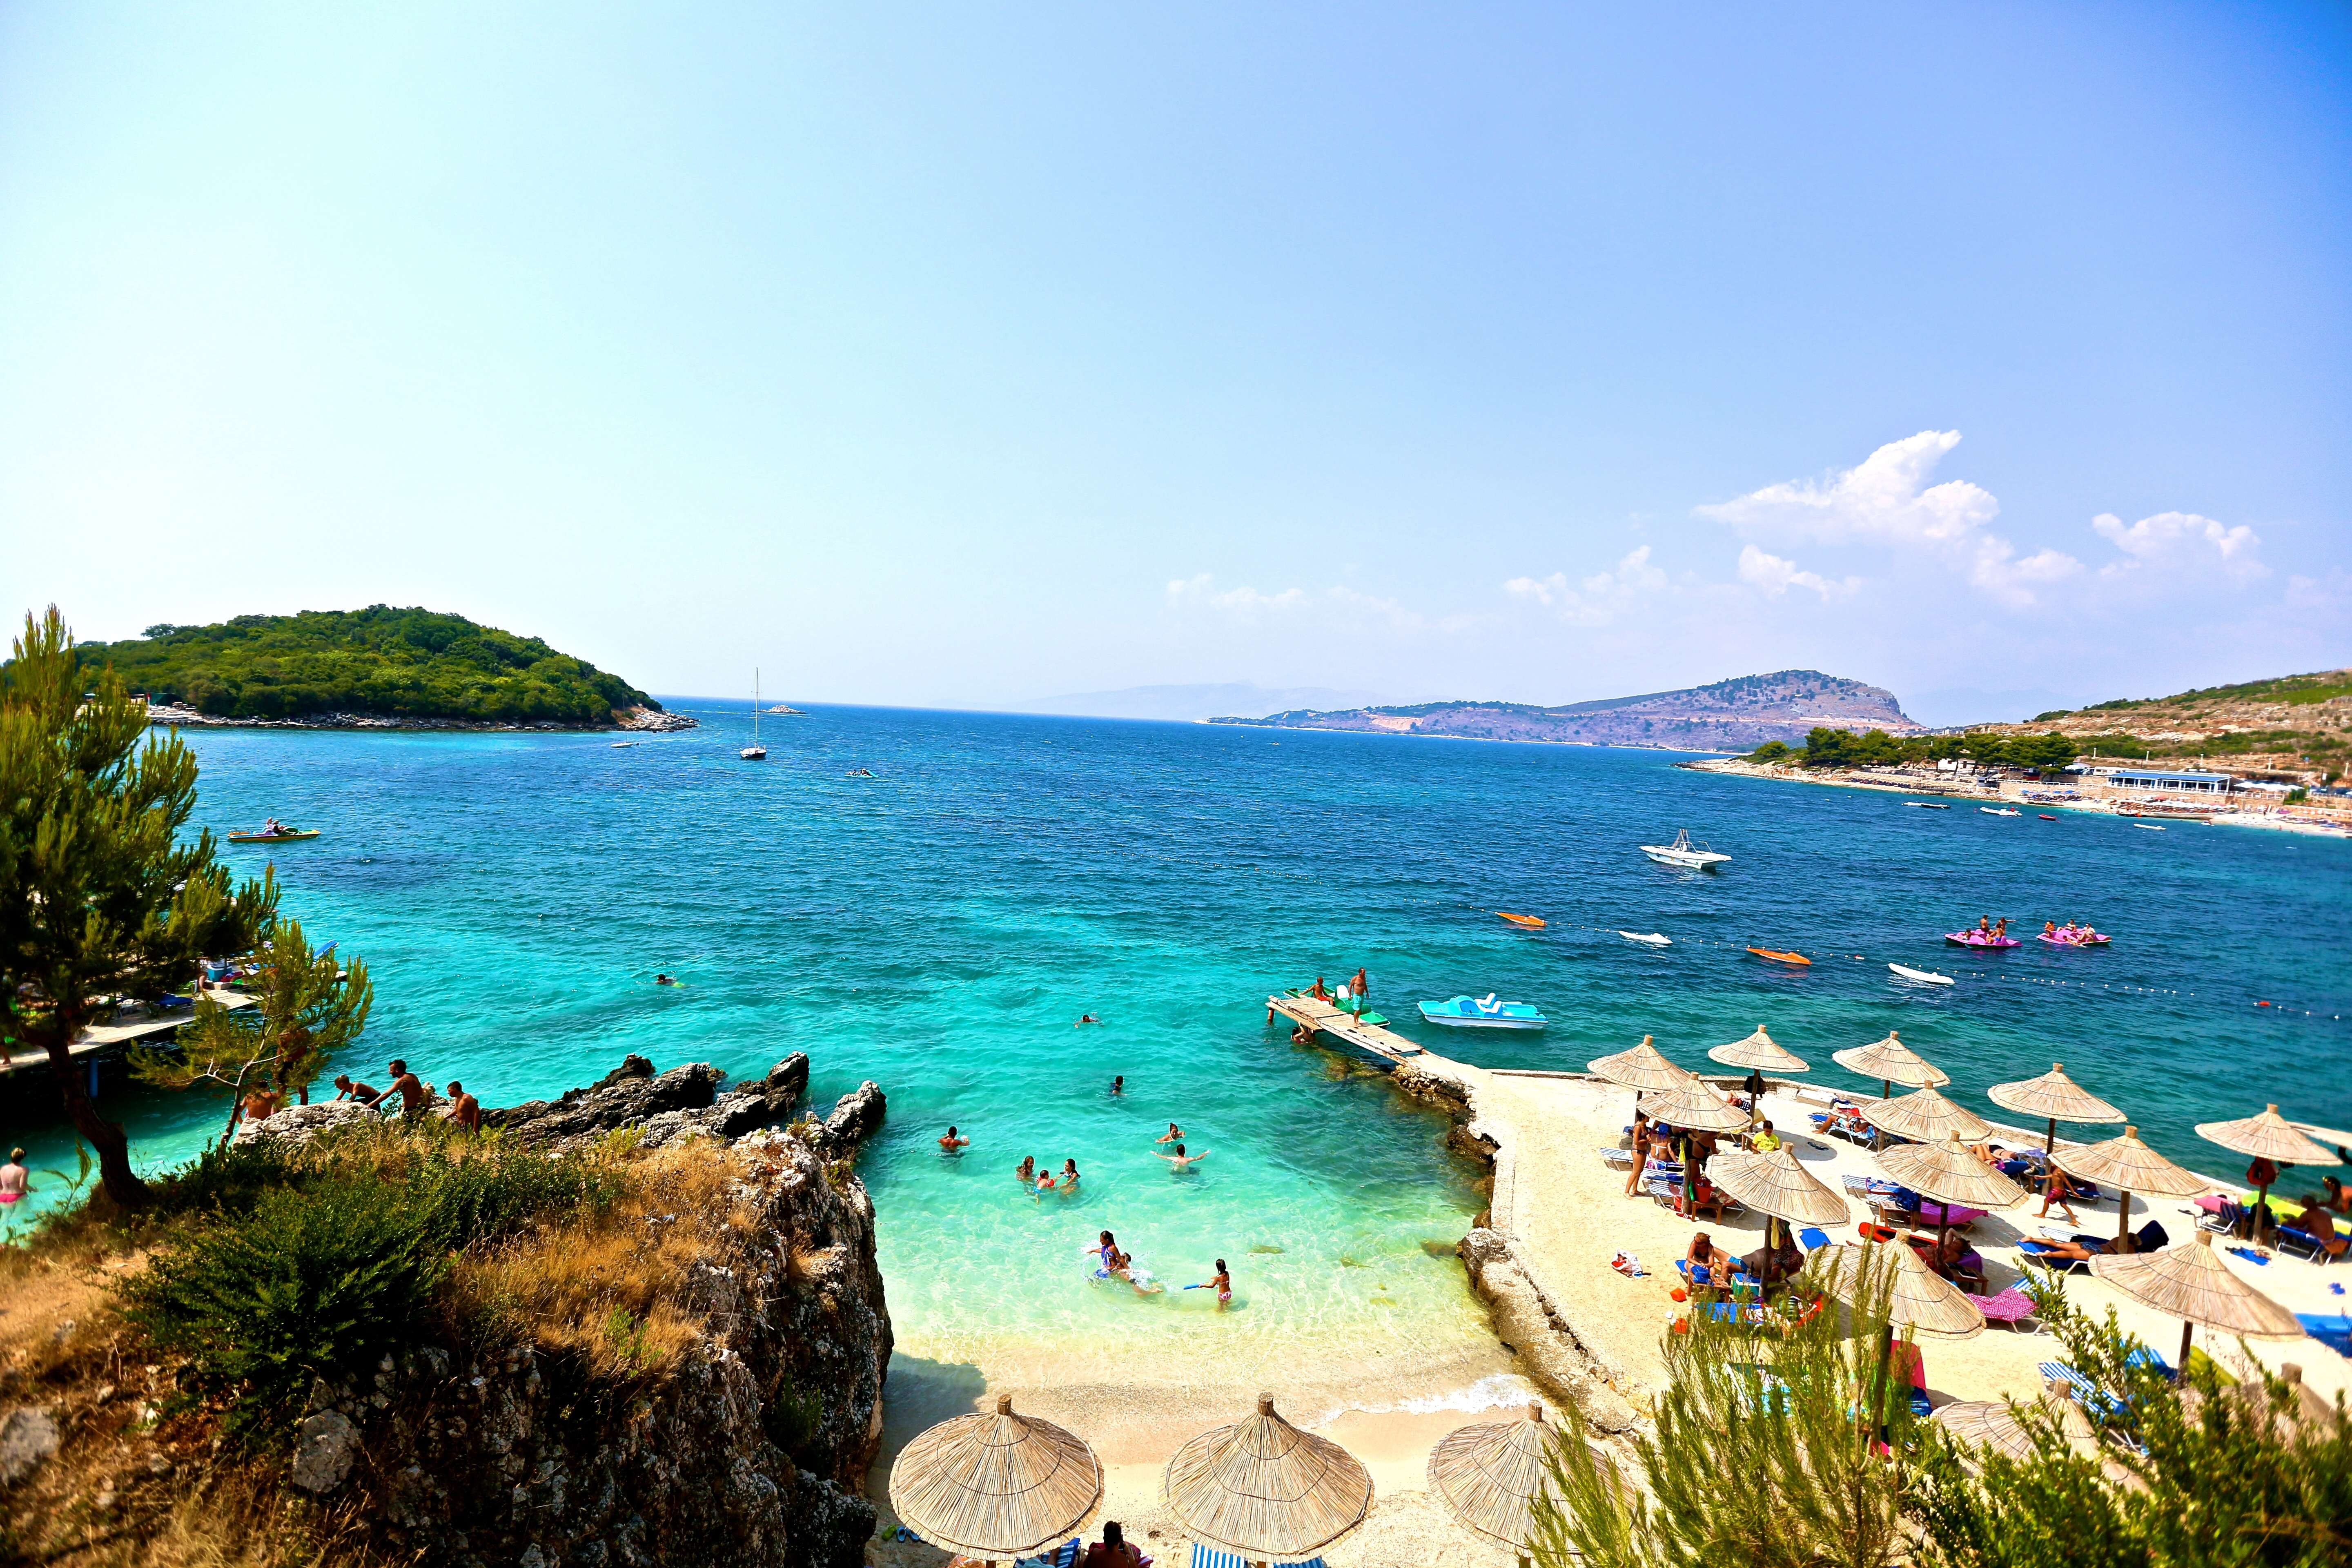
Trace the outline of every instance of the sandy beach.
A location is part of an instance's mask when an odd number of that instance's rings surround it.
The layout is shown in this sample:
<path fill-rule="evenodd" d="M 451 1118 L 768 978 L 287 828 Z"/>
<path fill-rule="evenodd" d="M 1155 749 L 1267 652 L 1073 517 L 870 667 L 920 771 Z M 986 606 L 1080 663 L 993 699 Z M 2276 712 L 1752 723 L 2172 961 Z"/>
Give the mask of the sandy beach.
<path fill-rule="evenodd" d="M 1396 1074 L 1400 1090 L 1456 1104 L 1471 1135 L 1495 1149 L 1494 1200 L 1488 1225 L 1465 1242 L 1497 1331 L 1493 1344 L 1430 1357 L 1360 1354 L 1345 1342 L 1252 1361 L 1223 1349 L 1212 1359 L 1159 1352 L 1115 1372 L 1084 1346 L 1060 1356 L 1014 1345 L 952 1363 L 926 1360 L 910 1345 L 892 1361 L 882 1455 L 867 1484 L 884 1520 L 866 1561 L 882 1568 L 938 1568 L 950 1555 L 929 1545 L 890 1540 L 898 1521 L 887 1504 L 890 1467 L 900 1447 L 925 1427 L 1011 1393 L 1017 1409 L 1061 1424 L 1092 1443 L 1105 1467 L 1105 1499 L 1088 1531 L 1113 1518 L 1163 1564 L 1182 1564 L 1187 1534 L 1160 1500 L 1160 1470 L 1185 1440 L 1246 1415 L 1259 1388 L 1273 1392 L 1285 1416 L 1348 1447 L 1372 1474 L 1375 1503 L 1366 1523 L 1323 1552 L 1331 1568 L 1502 1568 L 1510 1554 L 1454 1522 L 1425 1477 L 1431 1449 L 1460 1426 L 1507 1418 L 1532 1396 L 1553 1411 L 1570 1399 L 1603 1431 L 1638 1426 L 1665 1375 L 1664 1340 L 1676 1314 L 1674 1264 L 1700 1227 L 1739 1253 L 1761 1245 L 1760 1215 L 1694 1223 L 1646 1196 L 1626 1197 L 1623 1171 L 1606 1163 L 1631 1115 L 1632 1093 L 1583 1074 L 1490 1071 L 1423 1052 Z M 2049 1334 L 1990 1326 L 1972 1339 L 1921 1339 L 1933 1401 L 2033 1397 L 2043 1386 L 2038 1364 L 2065 1352 Z M 2018 1279 L 2018 1241 L 2041 1234 L 2114 1233 L 2118 1218 L 2114 1196 L 2076 1206 L 2081 1224 L 2032 1219 L 2038 1198 L 1978 1221 L 1971 1233 L 1995 1292 Z M 1877 1173 L 1867 1149 L 1803 1132 L 1831 1091 L 1776 1080 L 1762 1107 L 1814 1175 L 1834 1189 L 1847 1174 Z M 2305 1382 L 2325 1395 L 2352 1391 L 2352 1363 L 2315 1342 L 2197 1342 L 2226 1367 L 2299 1365 Z M 2340 1311 L 2330 1271 L 2285 1256 L 2257 1263 L 2223 1254 L 2227 1266 L 2297 1311 Z M 2065 1280 L 2071 1301 L 2094 1315 L 2113 1308 L 2124 1327 L 2170 1356 L 2181 1327 L 2085 1275 Z M 2194 1212 L 2184 1200 L 2132 1201 L 2131 1226 L 2158 1218 L 2176 1244 L 2195 1235 Z M 1618 1250 L 1636 1254 L 1647 1272 L 1632 1278 L 1610 1267 Z M 1858 1203 L 1833 1239 L 1852 1239 L 1865 1213 Z M 2030 1129 L 2004 1129 L 2014 1142 L 2040 1142 Z"/>

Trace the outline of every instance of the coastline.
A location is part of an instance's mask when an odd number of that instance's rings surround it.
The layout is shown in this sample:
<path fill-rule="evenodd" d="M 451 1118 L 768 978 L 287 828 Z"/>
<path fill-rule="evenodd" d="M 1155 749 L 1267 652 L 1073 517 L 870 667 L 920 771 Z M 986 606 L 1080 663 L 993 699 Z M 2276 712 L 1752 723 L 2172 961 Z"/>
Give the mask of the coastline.
<path fill-rule="evenodd" d="M 2126 815 L 2116 800 L 2046 801 L 2028 798 L 2024 780 L 2001 779 L 1990 789 L 1955 781 L 1904 780 L 1891 776 L 1867 777 L 1848 772 L 1815 771 L 1749 762 L 1740 757 L 1719 757 L 1675 764 L 1683 769 L 1745 778 L 1864 791 L 1882 795 L 1928 795 L 1958 805 L 2004 805 L 2050 813 L 2065 812 L 2110 816 Z M 2339 838 L 2352 836 L 2352 817 L 2342 825 L 2260 812 L 2217 808 L 2205 812 L 2212 826 L 2257 828 Z M 2157 812 L 2152 816 L 2170 819 L 2170 813 Z"/>
<path fill-rule="evenodd" d="M 554 721 L 499 721 L 409 717 L 363 713 L 330 712 L 287 719 L 209 715 L 179 704 L 149 704 L 148 724 L 173 728 L 320 731 L 506 732 L 667 732 L 699 728 L 698 721 L 689 716 L 644 707 L 618 712 L 611 721 L 577 723 Z"/>

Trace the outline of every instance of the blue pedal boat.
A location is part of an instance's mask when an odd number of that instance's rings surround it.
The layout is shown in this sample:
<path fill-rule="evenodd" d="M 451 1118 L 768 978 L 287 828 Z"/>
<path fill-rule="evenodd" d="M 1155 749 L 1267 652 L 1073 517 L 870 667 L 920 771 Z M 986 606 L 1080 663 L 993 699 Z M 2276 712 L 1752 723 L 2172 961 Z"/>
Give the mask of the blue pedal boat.
<path fill-rule="evenodd" d="M 1449 1026 L 1536 1030 L 1543 1029 L 1549 1022 L 1538 1007 L 1528 1004 L 1502 1002 L 1492 993 L 1481 999 L 1461 994 L 1444 1002 L 1422 1001 L 1417 1005 L 1426 1022 Z"/>

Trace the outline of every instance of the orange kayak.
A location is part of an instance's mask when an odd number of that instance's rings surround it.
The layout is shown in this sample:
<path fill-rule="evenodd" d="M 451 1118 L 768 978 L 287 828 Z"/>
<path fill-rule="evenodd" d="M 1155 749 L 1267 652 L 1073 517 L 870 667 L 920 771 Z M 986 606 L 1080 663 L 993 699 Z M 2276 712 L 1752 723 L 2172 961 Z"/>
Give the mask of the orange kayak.
<path fill-rule="evenodd" d="M 1547 922 L 1541 918 L 1503 911 L 1496 911 L 1500 918 L 1522 929 L 1538 930 L 1546 927 Z"/>
<path fill-rule="evenodd" d="M 1795 952 L 1782 952 L 1749 947 L 1746 950 L 1759 957 L 1777 962 L 1802 966 L 1810 966 L 1812 961 Z"/>

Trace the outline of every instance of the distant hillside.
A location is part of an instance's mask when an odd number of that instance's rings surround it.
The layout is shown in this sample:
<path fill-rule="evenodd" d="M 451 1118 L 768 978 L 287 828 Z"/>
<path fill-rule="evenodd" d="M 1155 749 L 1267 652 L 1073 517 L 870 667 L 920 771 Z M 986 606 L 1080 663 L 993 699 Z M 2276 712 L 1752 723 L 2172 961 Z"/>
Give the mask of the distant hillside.
<path fill-rule="evenodd" d="M 323 714 L 367 714 L 389 719 L 604 725 L 633 710 L 659 710 L 660 705 L 628 683 L 539 640 L 478 625 L 456 615 L 377 605 L 352 612 L 307 612 L 289 616 L 245 616 L 215 626 L 152 626 L 143 639 L 79 645 L 84 666 L 111 665 L 131 689 L 222 719 L 295 720 Z"/>
<path fill-rule="evenodd" d="M 1044 698 L 1021 705 L 1020 710 L 1028 712 L 1186 721 L 1209 719 L 1224 713 L 1244 713 L 1254 716 L 1285 709 L 1339 709 L 1380 700 L 1378 693 L 1315 688 L 1270 689 L 1248 682 L 1217 684 L 1150 686 Z"/>
<path fill-rule="evenodd" d="M 1700 688 L 1552 706 L 1500 702 L 1451 701 L 1397 707 L 1370 707 L 1334 711 L 1292 710 L 1262 719 L 1218 718 L 1214 722 L 1502 740 L 1649 746 L 1694 751 L 1746 752 L 1769 742 L 1800 742 L 1816 726 L 1908 734 L 1921 729 L 1903 712 L 1894 694 L 1881 688 L 1811 670 L 1789 670 L 1722 681 Z"/>
<path fill-rule="evenodd" d="M 2085 752 L 2109 758 L 2200 759 L 2247 772 L 2272 772 L 2297 776 L 2341 776 L 2352 748 L 2352 668 L 2181 692 L 2168 697 L 2117 700 L 2082 709 L 2044 712 L 2028 724 L 1977 725 L 1970 730 L 2002 734 L 2056 732 L 2077 742 Z"/>

